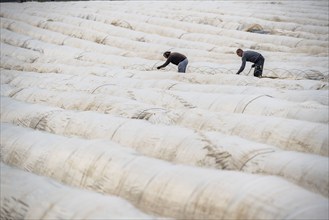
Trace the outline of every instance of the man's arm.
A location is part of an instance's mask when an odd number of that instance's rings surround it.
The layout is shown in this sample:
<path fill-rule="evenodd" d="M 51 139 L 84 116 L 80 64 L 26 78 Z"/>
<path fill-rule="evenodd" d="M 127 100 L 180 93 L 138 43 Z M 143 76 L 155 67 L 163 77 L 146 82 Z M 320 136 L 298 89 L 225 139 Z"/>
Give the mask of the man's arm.
<path fill-rule="evenodd" d="M 169 56 L 165 63 L 160 66 L 157 67 L 157 69 L 159 69 L 167 66 L 170 62 L 171 58 Z"/>
<path fill-rule="evenodd" d="M 236 74 L 240 74 L 244 69 L 246 64 L 246 58 L 243 57 L 242 60 L 242 64 L 239 70 Z"/>

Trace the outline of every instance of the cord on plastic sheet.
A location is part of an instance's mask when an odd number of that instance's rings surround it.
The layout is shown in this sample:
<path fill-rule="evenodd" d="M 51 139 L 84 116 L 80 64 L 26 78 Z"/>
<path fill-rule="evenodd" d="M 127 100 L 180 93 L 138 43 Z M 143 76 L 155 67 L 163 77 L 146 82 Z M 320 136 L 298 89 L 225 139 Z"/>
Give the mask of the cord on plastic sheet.
<path fill-rule="evenodd" d="M 248 105 L 257 99 L 263 97 L 268 97 L 273 98 L 272 96 L 268 95 L 261 95 L 257 96 L 246 102 L 248 103 L 244 104 L 244 100 L 241 101 L 236 107 L 234 111 L 234 113 L 244 113 L 245 109 L 249 106 Z"/>

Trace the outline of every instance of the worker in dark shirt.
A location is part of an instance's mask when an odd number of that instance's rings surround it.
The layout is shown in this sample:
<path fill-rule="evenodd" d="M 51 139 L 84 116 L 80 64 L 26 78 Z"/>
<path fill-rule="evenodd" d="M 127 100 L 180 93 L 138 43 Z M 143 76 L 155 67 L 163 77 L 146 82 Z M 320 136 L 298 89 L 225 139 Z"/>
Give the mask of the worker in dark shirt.
<path fill-rule="evenodd" d="M 165 67 L 170 63 L 172 63 L 176 65 L 178 65 L 178 72 L 180 72 L 185 73 L 187 65 L 188 65 L 188 60 L 185 55 L 175 52 L 166 51 L 163 55 L 166 59 L 167 58 L 166 62 L 160 66 L 157 67 L 157 69 L 159 69 Z"/>
<path fill-rule="evenodd" d="M 263 56 L 259 53 L 254 51 L 244 51 L 241 49 L 237 49 L 236 54 L 240 57 L 242 57 L 242 64 L 239 70 L 236 74 L 240 74 L 244 69 L 245 67 L 246 61 L 251 62 L 253 63 L 252 68 L 255 67 L 254 74 L 255 77 L 262 77 L 263 68 L 265 60 Z"/>

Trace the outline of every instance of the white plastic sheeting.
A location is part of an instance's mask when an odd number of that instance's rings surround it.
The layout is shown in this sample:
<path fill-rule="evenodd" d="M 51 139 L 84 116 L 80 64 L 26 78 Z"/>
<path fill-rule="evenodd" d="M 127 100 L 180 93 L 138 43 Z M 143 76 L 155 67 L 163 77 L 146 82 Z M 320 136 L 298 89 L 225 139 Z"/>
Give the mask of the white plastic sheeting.
<path fill-rule="evenodd" d="M 325 105 L 329 105 L 328 95 L 328 91 L 324 89 L 320 90 L 310 89 L 301 90 L 270 88 L 262 88 L 254 86 L 238 86 L 222 85 L 208 84 L 208 85 L 192 83 L 182 82 L 182 80 L 166 79 L 159 80 L 153 79 L 139 79 L 112 77 L 111 78 L 107 77 L 93 76 L 88 74 L 82 78 L 87 78 L 91 81 L 97 81 L 100 86 L 98 87 L 113 85 L 124 87 L 145 89 L 150 87 L 154 88 L 178 91 L 190 92 L 191 91 L 195 92 L 210 93 L 229 94 L 268 95 L 272 97 L 295 102 L 311 102 Z M 7 83 L 15 79 L 15 77 L 22 77 L 22 72 L 10 70 L 2 70 L 2 78 L 6 77 L 7 81 L 2 81 L 2 83 Z M 31 72 L 27 72 L 29 76 L 34 76 L 39 79 L 49 78 L 45 75 L 42 75 Z M 75 74 L 70 71 L 70 74 L 64 74 L 67 75 L 81 75 L 81 70 L 79 73 Z M 78 80 L 78 76 L 73 80 Z M 15 85 L 19 87 L 19 84 Z M 95 92 L 97 88 L 92 92 Z"/>
<path fill-rule="evenodd" d="M 231 171 L 218 171 L 168 163 L 139 155 L 129 150 L 109 142 L 101 141 L 86 141 L 81 139 L 60 137 L 54 135 L 42 133 L 37 131 L 10 126 L 2 124 L 3 136 L 1 140 L 2 152 L 2 161 L 39 174 L 48 176 L 68 184 L 115 195 L 125 198 L 142 210 L 164 216 L 187 219 L 235 219 L 241 217 L 245 219 L 269 219 L 328 218 L 328 199 L 316 194 L 311 193 L 278 177 L 250 175 Z"/>
<path fill-rule="evenodd" d="M 186 110 L 172 109 L 167 109 L 154 105 L 150 105 L 128 99 L 112 96 L 100 94 L 90 94 L 79 92 L 63 92 L 44 89 L 33 88 L 15 88 L 11 87 L 7 84 L 2 84 L 1 95 L 32 103 L 42 103 L 66 109 L 84 111 L 93 111 L 130 118 L 143 119 L 155 124 L 178 125 L 198 130 L 215 131 L 219 131 L 228 135 L 232 134 L 242 136 L 243 138 L 273 145 L 283 149 L 313 153 L 328 156 L 328 124 L 285 119 L 278 120 L 276 117 L 252 116 L 247 115 L 224 113 L 217 113 L 194 108 Z M 7 81 L 5 77 L 2 81 Z"/>
<path fill-rule="evenodd" d="M 328 66 L 328 0 L 313 1 L 249 1 L 223 2 L 192 1 L 158 2 L 110 1 L 0 3 L 1 73 L 1 155 L 2 167 L 13 165 L 21 170 L 19 175 L 30 180 L 31 173 L 47 176 L 64 184 L 58 184 L 71 195 L 78 191 L 86 196 L 85 191 L 72 188 L 67 185 L 89 189 L 87 198 L 106 198 L 105 206 L 109 210 L 124 203 L 117 211 L 150 217 L 156 216 L 189 219 L 328 219 L 328 131 Z M 63 218 L 55 209 L 34 208 L 34 197 L 20 196 L 40 190 L 50 189 L 46 180 L 24 187 L 23 180 L 17 175 L 18 183 L 5 185 L 6 193 L 1 199 L 7 205 L 1 209 L 7 219 L 31 206 L 32 213 L 48 213 L 53 218 Z M 242 60 L 235 54 L 237 48 L 259 51 L 266 58 L 263 78 L 253 78 L 249 62 L 243 73 L 235 76 Z M 165 60 L 161 53 L 167 50 L 181 52 L 187 56 L 189 61 L 186 74 L 177 73 L 177 66 L 171 64 L 159 71 L 155 68 Z M 79 201 L 74 198 L 64 213 L 83 218 L 84 212 L 72 214 L 90 201 Z M 65 196 L 51 194 L 49 198 L 45 197 L 35 198 L 46 204 L 54 199 L 59 209 L 65 200 Z M 16 174 L 5 167 L 7 176 L 16 179 Z M 102 212 L 88 212 L 94 216 L 104 216 Z M 117 200 L 112 196 L 118 196 L 129 201 Z M 126 215 L 118 213 L 118 218 Z"/>
<path fill-rule="evenodd" d="M 3 97 L 3 102 L 6 107 L 1 107 L 1 121 L 13 123 L 62 135 L 87 137 L 92 139 L 99 138 L 109 139 L 125 146 L 131 147 L 148 156 L 179 163 L 205 167 L 211 167 L 219 169 L 240 170 L 248 172 L 269 174 L 282 176 L 313 191 L 318 192 L 328 197 L 328 157 L 323 157 L 292 152 L 285 153 L 274 147 L 227 136 L 217 132 L 202 132 L 179 127 L 169 126 L 151 125 L 144 121 L 136 120 L 131 120 L 110 116 L 106 116 L 86 112 L 76 113 L 55 108 L 48 107 L 44 107 L 37 105 L 29 105 Z M 283 157 L 280 162 L 276 162 L 279 157 Z M 306 172 L 304 169 L 305 165 L 307 168 Z M 127 139 L 127 135 L 132 138 Z"/>
<path fill-rule="evenodd" d="M 59 183 L 51 179 L 43 177 L 17 169 L 1 163 L 1 219 L 156 219 L 155 217 L 145 214 L 138 210 L 129 203 L 121 198 L 115 196 L 103 195 L 93 192 L 85 190 L 69 187 Z"/>
<path fill-rule="evenodd" d="M 198 108 L 218 112 L 241 113 L 246 114 L 272 116 L 301 120 L 326 123 L 329 121 L 329 116 L 327 113 L 329 109 L 328 105 L 323 105 L 316 103 L 296 103 L 274 98 L 269 95 L 260 94 L 256 95 L 232 94 L 220 94 L 196 92 L 191 91 L 187 92 L 183 92 L 172 90 L 156 89 L 157 81 L 152 81 L 149 85 L 150 89 L 136 89 L 131 86 L 122 87 L 111 80 L 101 79 L 94 77 L 85 77 L 66 75 L 65 77 L 54 74 L 41 75 L 33 74 L 22 75 L 17 75 L 11 80 L 10 84 L 20 87 L 36 86 L 43 87 L 47 87 L 51 89 L 58 89 L 66 91 L 86 91 L 97 94 L 97 93 L 106 94 L 133 99 L 138 101 L 156 105 L 168 108 Z M 97 88 L 94 84 L 98 84 Z"/>
<path fill-rule="evenodd" d="M 133 56 L 147 58 L 141 61 L 127 59 L 123 60 L 119 57 L 112 57 L 112 59 L 122 60 L 121 64 L 125 63 L 126 67 L 148 63 L 148 60 L 156 58 L 161 60 L 161 52 L 170 48 L 184 51 L 193 62 L 208 62 L 215 63 L 217 59 L 221 63 L 231 63 L 232 58 L 236 57 L 232 48 L 243 47 L 266 51 L 272 59 L 277 60 L 277 55 L 270 55 L 272 52 L 284 51 L 284 58 L 314 68 L 323 75 L 328 75 L 326 65 L 328 59 L 322 59 L 323 55 L 327 56 L 327 38 L 321 39 L 311 39 L 303 38 L 305 31 L 311 34 L 319 35 L 324 34 L 326 21 L 325 15 L 314 19 L 314 26 L 310 25 L 283 23 L 279 31 L 272 33 L 284 32 L 281 36 L 270 34 L 257 34 L 245 32 L 241 33 L 238 26 L 235 30 L 222 29 L 218 27 L 232 19 L 244 23 L 234 15 L 222 15 L 228 11 L 223 8 L 216 8 L 217 16 L 213 16 L 214 12 L 202 13 L 194 11 L 194 15 L 188 10 L 183 10 L 181 15 L 171 14 L 167 4 L 160 12 L 157 8 L 146 13 L 141 10 L 136 11 L 132 8 L 138 6 L 134 4 L 128 13 L 106 5 L 101 9 L 90 5 L 80 8 L 80 11 L 68 9 L 71 7 L 77 7 L 67 3 L 66 7 L 59 7 L 53 4 L 51 8 L 40 5 L 31 5 L 23 8 L 18 6 L 11 5 L 1 10 L 1 14 L 3 18 L 2 27 L 42 39 L 41 35 L 46 31 L 47 38 L 54 39 L 56 34 L 66 35 L 67 39 L 80 38 L 86 41 L 118 48 L 125 50 L 124 56 Z M 101 53 L 90 53 L 90 46 L 80 58 L 87 62 L 96 56 L 105 58 L 97 61 L 111 61 Z M 321 56 L 313 56 L 314 61 L 323 64 L 315 66 L 313 61 L 304 55 L 300 57 L 290 56 L 291 51 L 295 53 L 316 55 L 321 54 Z M 20 23 L 26 23 L 36 30 L 32 31 L 40 33 L 35 35 L 30 32 L 21 31 L 25 28 L 15 27 Z M 165 28 L 154 35 L 153 26 Z M 255 19 L 259 22 L 264 22 L 277 26 L 276 22 L 270 22 L 265 20 Z M 171 37 L 162 37 L 167 27 Z M 292 33 L 303 32 L 294 36 L 285 36 L 285 33 Z M 135 27 L 144 25 L 144 31 L 137 30 Z M 281 19 L 280 16 L 273 16 L 273 20 Z M 87 48 L 76 44 L 70 46 Z M 66 41 L 60 36 L 58 40 L 63 39 L 62 44 Z M 283 69 L 291 65 L 286 63 Z M 244 11 L 244 7 L 239 5 L 240 9 Z M 191 63 L 190 67 L 199 65 Z M 249 11 L 256 9 L 248 7 Z M 288 32 L 283 29 L 289 28 Z M 149 30 L 145 32 L 146 26 Z M 292 7 L 288 3 L 287 7 Z"/>

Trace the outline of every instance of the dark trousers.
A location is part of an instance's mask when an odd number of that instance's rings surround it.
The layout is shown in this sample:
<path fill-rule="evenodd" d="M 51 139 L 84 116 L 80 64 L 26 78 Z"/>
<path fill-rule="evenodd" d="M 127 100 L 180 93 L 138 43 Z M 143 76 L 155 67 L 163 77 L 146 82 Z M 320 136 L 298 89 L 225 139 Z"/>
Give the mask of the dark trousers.
<path fill-rule="evenodd" d="M 254 76 L 257 77 L 261 77 L 262 75 L 264 64 L 265 60 L 263 56 L 261 54 L 259 57 L 254 64 L 255 64 Z"/>

